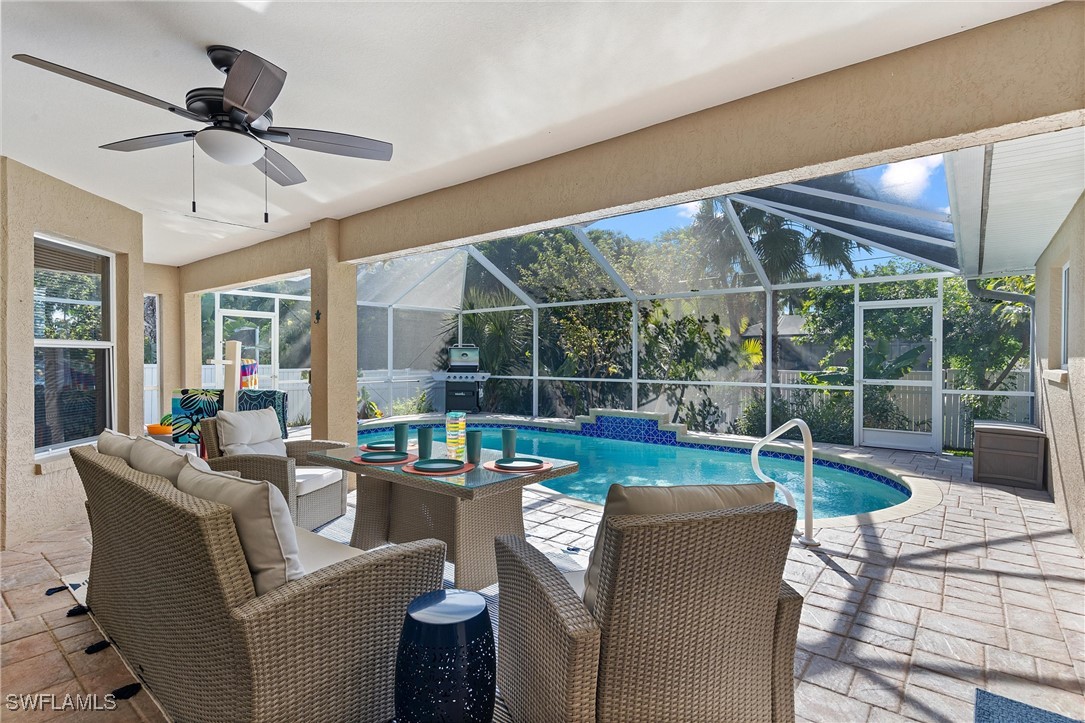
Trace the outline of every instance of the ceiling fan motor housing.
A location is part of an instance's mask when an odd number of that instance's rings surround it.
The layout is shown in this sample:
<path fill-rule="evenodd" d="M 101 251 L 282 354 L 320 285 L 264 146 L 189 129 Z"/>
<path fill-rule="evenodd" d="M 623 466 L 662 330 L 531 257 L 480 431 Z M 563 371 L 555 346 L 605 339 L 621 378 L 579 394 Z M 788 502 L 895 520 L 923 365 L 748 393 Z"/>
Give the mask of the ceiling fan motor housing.
<path fill-rule="evenodd" d="M 186 94 L 186 107 L 190 112 L 210 116 L 212 123 L 216 125 L 234 123 L 229 113 L 224 109 L 223 100 L 223 88 L 203 87 L 193 89 Z M 257 130 L 265 130 L 270 127 L 273 121 L 273 111 L 269 108 L 262 116 L 248 125 Z"/>
<path fill-rule="evenodd" d="M 241 51 L 233 47 L 222 45 L 212 45 L 207 47 L 206 52 L 208 57 L 214 66 L 223 73 L 228 73 L 230 69 L 240 55 Z"/>

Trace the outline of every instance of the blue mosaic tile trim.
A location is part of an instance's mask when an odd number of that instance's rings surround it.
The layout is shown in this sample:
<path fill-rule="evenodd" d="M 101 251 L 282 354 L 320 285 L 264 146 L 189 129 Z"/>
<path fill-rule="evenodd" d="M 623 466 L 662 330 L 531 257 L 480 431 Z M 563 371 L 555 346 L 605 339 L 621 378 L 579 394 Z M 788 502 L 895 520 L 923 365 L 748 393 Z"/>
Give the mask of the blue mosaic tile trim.
<path fill-rule="evenodd" d="M 469 425 L 476 429 L 501 429 L 510 428 L 559 434 L 616 440 L 719 452 L 728 452 L 748 456 L 753 452 L 750 448 L 731 446 L 719 443 L 679 441 L 675 431 L 659 429 L 658 419 L 601 415 L 592 422 L 583 422 L 578 429 L 551 428 L 533 424 L 517 424 L 486 421 Z M 910 496 L 912 491 L 905 485 L 884 475 L 847 464 L 815 457 L 812 462 L 815 466 L 839 470 L 876 481 Z M 788 460 L 802 462 L 804 457 L 800 454 L 763 450 L 759 454 L 760 458 Z M 359 431 L 359 438 L 392 433 L 392 425 L 367 427 Z M 417 429 L 421 427 L 444 428 L 444 421 L 430 423 L 411 424 L 411 429 Z"/>

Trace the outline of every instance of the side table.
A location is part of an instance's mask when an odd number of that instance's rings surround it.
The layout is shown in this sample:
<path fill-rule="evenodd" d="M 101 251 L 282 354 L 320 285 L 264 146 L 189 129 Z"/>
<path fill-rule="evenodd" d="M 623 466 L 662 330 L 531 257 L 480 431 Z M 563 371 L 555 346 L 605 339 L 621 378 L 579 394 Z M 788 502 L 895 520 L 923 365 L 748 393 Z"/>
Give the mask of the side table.
<path fill-rule="evenodd" d="M 433 721 L 472 723 L 492 721 L 495 696 L 496 666 L 493 633 L 485 599 L 476 592 L 452 589 L 432 591 L 417 597 L 408 605 L 398 649 L 395 680 L 395 723 L 419 723 Z"/>

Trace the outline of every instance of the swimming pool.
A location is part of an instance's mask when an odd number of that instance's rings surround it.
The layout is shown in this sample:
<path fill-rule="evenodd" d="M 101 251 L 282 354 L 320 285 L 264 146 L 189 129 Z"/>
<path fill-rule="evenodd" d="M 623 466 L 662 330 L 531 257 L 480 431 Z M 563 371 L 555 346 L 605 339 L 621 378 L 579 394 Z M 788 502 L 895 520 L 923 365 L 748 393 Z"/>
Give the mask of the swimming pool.
<path fill-rule="evenodd" d="M 688 484 L 730 484 L 759 482 L 753 472 L 748 452 L 662 439 L 662 444 L 535 428 L 517 425 L 517 454 L 538 455 L 575 460 L 580 464 L 580 472 L 544 482 L 545 487 L 578 499 L 603 505 L 610 484 L 669 486 Z M 910 495 L 905 486 L 884 476 L 836 463 L 816 459 L 814 470 L 814 515 L 818 518 L 852 515 L 882 509 L 904 502 Z M 803 465 L 801 459 L 787 459 L 770 452 L 762 452 L 762 471 L 790 490 L 800 511 L 804 504 Z M 469 423 L 471 429 L 482 429 L 483 447 L 493 450 L 501 450 L 501 427 Z M 359 432 L 359 439 L 390 436 L 389 427 L 377 427 Z M 442 425 L 435 425 L 435 440 L 442 441 L 444 437 Z"/>

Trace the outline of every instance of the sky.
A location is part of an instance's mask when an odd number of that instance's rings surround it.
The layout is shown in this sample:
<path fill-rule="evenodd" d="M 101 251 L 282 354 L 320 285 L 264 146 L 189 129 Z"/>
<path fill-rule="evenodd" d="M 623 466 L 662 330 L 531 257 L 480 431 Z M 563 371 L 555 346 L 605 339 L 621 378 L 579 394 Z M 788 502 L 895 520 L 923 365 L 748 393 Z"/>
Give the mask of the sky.
<path fill-rule="evenodd" d="M 856 178 L 876 189 L 882 200 L 906 206 L 949 212 L 949 202 L 942 156 L 937 155 L 868 168 L 853 172 Z M 653 239 L 661 232 L 672 228 L 687 226 L 695 214 L 699 203 L 692 202 L 634 213 L 602 220 L 591 225 L 590 228 L 620 231 L 635 239 Z"/>

